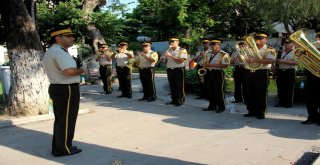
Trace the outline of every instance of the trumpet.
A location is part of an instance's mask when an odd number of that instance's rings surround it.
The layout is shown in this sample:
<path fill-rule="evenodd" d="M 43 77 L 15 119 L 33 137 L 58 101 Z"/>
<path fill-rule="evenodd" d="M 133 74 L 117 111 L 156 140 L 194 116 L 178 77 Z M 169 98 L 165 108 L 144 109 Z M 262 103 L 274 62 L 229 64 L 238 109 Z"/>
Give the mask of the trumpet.
<path fill-rule="evenodd" d="M 164 53 L 169 51 L 171 48 L 171 44 L 168 49 L 165 51 L 163 53 L 159 60 L 163 62 L 166 62 L 167 61 L 167 57 L 168 56 L 164 55 Z"/>
<path fill-rule="evenodd" d="M 204 62 L 203 67 L 199 69 L 197 73 L 198 73 L 200 81 L 200 83 L 204 84 L 205 80 L 204 82 L 204 76 L 206 75 L 207 71 L 205 67 L 205 65 L 206 65 L 208 61 L 207 60 L 207 56 L 208 50 L 205 54 L 204 52 L 204 58 L 205 58 Z"/>

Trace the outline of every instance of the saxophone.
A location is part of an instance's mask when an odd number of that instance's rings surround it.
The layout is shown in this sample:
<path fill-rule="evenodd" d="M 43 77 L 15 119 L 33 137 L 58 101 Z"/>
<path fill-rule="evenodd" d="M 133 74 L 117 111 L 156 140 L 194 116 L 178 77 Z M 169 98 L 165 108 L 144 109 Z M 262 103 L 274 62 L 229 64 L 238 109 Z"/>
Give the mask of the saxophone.
<path fill-rule="evenodd" d="M 205 79 L 204 78 L 207 72 L 207 71 L 204 65 L 205 64 L 208 62 L 207 58 L 207 53 L 210 51 L 207 51 L 204 55 L 204 62 L 203 67 L 199 69 L 197 73 L 198 73 L 200 81 L 200 83 L 204 84 L 205 80 L 204 82 Z"/>

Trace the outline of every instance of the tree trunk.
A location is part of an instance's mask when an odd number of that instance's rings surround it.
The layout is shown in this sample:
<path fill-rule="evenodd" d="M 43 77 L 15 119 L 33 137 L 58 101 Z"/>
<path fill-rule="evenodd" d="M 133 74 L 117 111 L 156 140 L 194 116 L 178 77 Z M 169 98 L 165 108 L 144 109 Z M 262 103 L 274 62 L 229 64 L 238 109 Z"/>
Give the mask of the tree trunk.
<path fill-rule="evenodd" d="M 103 44 L 106 43 L 99 29 L 93 24 L 88 24 L 87 28 L 89 37 L 92 41 L 92 45 L 96 53 L 98 52 L 98 48 L 99 44 Z M 83 8 L 82 9 L 84 12 L 86 16 L 90 23 L 90 18 L 89 16 L 90 12 L 94 12 L 93 11 L 96 7 L 101 6 L 105 4 L 106 4 L 106 0 L 84 0 L 83 4 Z"/>
<path fill-rule="evenodd" d="M 0 1 L 0 5 L 1 19 L 2 19 L 6 34 L 6 42 L 10 59 L 11 81 L 11 87 L 7 98 L 6 99 L 6 110 L 10 115 L 19 116 L 35 115 L 48 113 L 48 105 L 49 97 L 47 92 L 49 83 L 42 62 L 43 52 L 39 36 L 36 30 L 34 22 L 28 13 L 26 7 L 23 2 L 23 0 L 7 0 L 3 1 Z"/>

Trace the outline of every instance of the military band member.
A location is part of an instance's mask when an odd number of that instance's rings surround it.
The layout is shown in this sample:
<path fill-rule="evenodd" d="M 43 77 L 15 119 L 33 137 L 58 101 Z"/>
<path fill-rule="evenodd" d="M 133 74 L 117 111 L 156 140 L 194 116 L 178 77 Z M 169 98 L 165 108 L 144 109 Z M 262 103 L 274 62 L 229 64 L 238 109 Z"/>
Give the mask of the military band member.
<path fill-rule="evenodd" d="M 218 113 L 225 111 L 225 107 L 224 86 L 224 73 L 223 69 L 227 68 L 229 66 L 230 62 L 230 57 L 228 53 L 222 50 L 221 51 L 221 46 L 222 40 L 220 39 L 213 39 L 210 43 L 211 50 L 207 53 L 206 57 L 207 61 L 204 61 L 204 67 L 205 67 L 207 71 L 206 76 L 207 74 L 207 89 L 209 100 L 209 104 L 208 108 L 203 109 L 203 111 L 215 111 Z"/>
<path fill-rule="evenodd" d="M 316 76 L 309 71 L 305 71 L 307 72 L 306 81 L 306 97 L 307 95 L 306 102 L 308 114 L 309 115 L 307 120 L 302 122 L 302 124 L 307 124 L 318 123 L 320 126 L 320 85 L 319 87 L 320 82 L 320 78 Z M 313 44 L 320 52 L 320 32 L 317 32 L 316 37 L 316 42 L 313 43 Z"/>
<path fill-rule="evenodd" d="M 246 99 L 246 95 L 245 76 L 245 71 L 244 64 L 237 51 L 235 51 L 232 53 L 231 60 L 231 64 L 235 65 L 234 66 L 233 72 L 234 84 L 234 98 L 236 100 L 231 103 L 245 103 Z"/>
<path fill-rule="evenodd" d="M 277 73 L 276 80 L 278 92 L 278 104 L 275 105 L 275 107 L 282 107 L 291 108 L 293 103 L 294 90 L 295 86 L 296 72 L 298 62 L 294 59 L 293 55 L 293 51 L 295 47 L 295 45 L 291 40 L 287 39 L 286 40 L 284 44 L 284 50 L 280 53 L 279 54 L 279 58 L 276 59 L 275 62 L 278 65 L 276 69 L 276 75 Z"/>
<path fill-rule="evenodd" d="M 100 66 L 99 68 L 100 76 L 103 83 L 103 87 L 104 91 L 100 94 L 111 94 L 112 92 L 112 59 L 111 57 L 112 53 L 113 52 L 109 51 L 108 46 L 107 44 L 101 44 L 98 53 L 99 53 L 97 58 L 96 59 L 97 63 L 98 61 Z"/>
<path fill-rule="evenodd" d="M 171 100 L 170 104 L 174 104 L 176 106 L 181 106 L 184 102 L 185 98 L 184 83 L 185 60 L 187 60 L 187 53 L 186 49 L 180 47 L 179 44 L 180 43 L 179 38 L 175 37 L 173 37 L 169 39 L 170 46 L 171 46 L 168 50 L 163 53 L 163 57 L 164 57 L 167 63 L 167 74 L 171 93 L 171 97 L 172 101 Z"/>
<path fill-rule="evenodd" d="M 252 117 L 256 116 L 259 119 L 265 119 L 265 115 L 267 108 L 267 91 L 269 80 L 269 74 L 271 66 L 275 59 L 276 52 L 274 48 L 267 46 L 268 38 L 268 34 L 265 32 L 257 32 L 254 36 L 255 42 L 260 54 L 263 59 L 255 58 L 251 58 L 246 62 L 251 63 L 257 63 L 265 65 L 262 68 L 255 71 L 251 71 L 246 65 L 245 70 L 246 83 L 247 99 L 246 104 L 247 106 L 248 114 L 245 114 L 244 117 Z"/>
<path fill-rule="evenodd" d="M 128 61 L 134 57 L 134 55 L 132 51 L 128 51 L 127 49 L 128 47 L 128 43 L 126 42 L 120 42 L 118 50 L 112 56 L 112 58 L 116 60 L 116 62 L 118 69 L 118 75 L 117 75 L 119 82 L 120 87 L 121 85 L 121 90 L 122 94 L 116 98 L 126 97 L 129 98 L 132 98 L 131 76 L 131 69 L 130 69 Z"/>
<path fill-rule="evenodd" d="M 143 96 L 140 100 L 139 98 L 140 101 L 145 100 L 146 100 L 149 102 L 155 101 L 156 99 L 156 89 L 154 79 L 155 72 L 154 69 L 156 63 L 158 59 L 158 55 L 157 52 L 152 51 L 151 48 L 151 43 L 149 42 L 145 42 L 143 43 L 142 44 L 143 48 L 143 52 L 140 53 L 139 56 L 140 61 L 139 66 L 139 71 L 140 79 L 142 84 L 143 90 Z"/>
<path fill-rule="evenodd" d="M 76 123 L 79 108 L 80 96 L 79 84 L 80 80 L 80 75 L 84 73 L 84 69 L 77 65 L 76 61 L 72 57 L 66 50 L 73 45 L 75 38 L 73 33 L 70 28 L 63 27 L 59 27 L 51 31 L 50 35 L 54 43 L 46 52 L 44 56 L 44 66 L 47 72 L 48 77 L 50 82 L 49 91 L 50 98 L 52 99 L 55 119 L 54 124 L 52 146 L 52 155 L 56 156 L 60 156 L 71 155 L 76 154 L 82 151 L 82 150 L 72 145 L 72 141 L 73 141 Z"/>
<path fill-rule="evenodd" d="M 209 43 L 209 39 L 205 38 L 203 39 L 202 40 L 202 47 L 203 47 L 199 53 L 198 53 L 194 59 L 195 62 L 197 62 L 196 69 L 197 69 L 197 73 L 199 69 L 203 68 L 203 64 L 205 59 L 205 55 L 209 52 L 210 48 Z M 199 81 L 200 89 L 200 95 L 195 99 L 203 99 L 207 98 L 207 89 L 206 91 L 207 84 L 206 79 L 206 75 L 203 75 L 205 76 L 201 78 L 198 73 L 197 75 L 198 81 Z M 201 80 L 202 79 L 204 80 Z"/>

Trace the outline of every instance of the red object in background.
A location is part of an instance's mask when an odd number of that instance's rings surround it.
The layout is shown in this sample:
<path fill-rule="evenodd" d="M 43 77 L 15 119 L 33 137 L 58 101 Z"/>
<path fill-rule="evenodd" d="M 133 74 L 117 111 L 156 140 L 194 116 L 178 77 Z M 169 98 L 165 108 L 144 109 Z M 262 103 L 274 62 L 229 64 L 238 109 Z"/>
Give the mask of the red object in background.
<path fill-rule="evenodd" d="M 190 70 L 191 69 L 195 68 L 197 64 L 194 60 L 190 60 L 189 65 Z"/>

